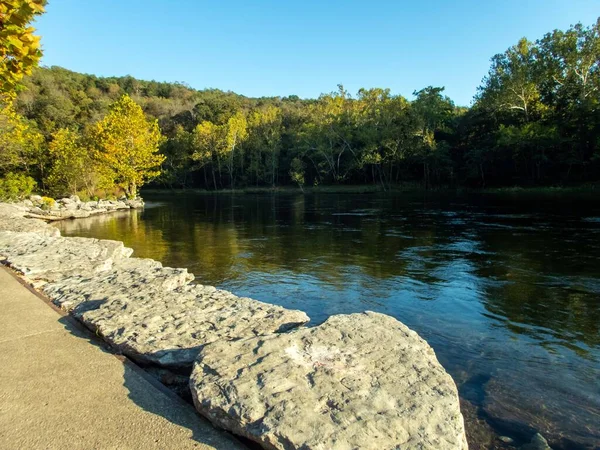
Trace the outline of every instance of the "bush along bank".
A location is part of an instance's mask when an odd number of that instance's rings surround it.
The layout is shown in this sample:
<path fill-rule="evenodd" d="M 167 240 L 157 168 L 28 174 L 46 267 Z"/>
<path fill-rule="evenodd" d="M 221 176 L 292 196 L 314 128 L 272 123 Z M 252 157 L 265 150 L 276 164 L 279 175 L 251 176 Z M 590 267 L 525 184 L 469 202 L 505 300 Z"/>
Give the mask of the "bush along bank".
<path fill-rule="evenodd" d="M 42 220 L 31 218 L 27 206 L 0 204 L 0 255 L 7 264 L 55 303 L 104 339 L 116 349 L 151 370 L 173 370 L 191 374 L 189 385 L 197 410 L 216 425 L 253 440 L 266 449 L 340 448 L 467 450 L 464 426 L 456 386 L 440 364 L 430 346 L 414 332 L 392 317 L 372 312 L 333 316 L 322 325 L 307 328 L 308 316 L 303 312 L 236 296 L 232 293 L 196 283 L 186 269 L 164 267 L 156 260 L 131 258 L 132 251 L 117 241 L 61 237 L 56 229 Z"/>

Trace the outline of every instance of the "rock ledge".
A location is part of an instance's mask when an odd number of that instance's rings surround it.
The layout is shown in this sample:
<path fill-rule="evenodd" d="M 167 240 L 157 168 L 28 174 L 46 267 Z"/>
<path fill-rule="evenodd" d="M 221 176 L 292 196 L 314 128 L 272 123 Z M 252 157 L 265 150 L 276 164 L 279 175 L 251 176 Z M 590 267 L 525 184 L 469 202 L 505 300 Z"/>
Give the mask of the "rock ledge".
<path fill-rule="evenodd" d="M 413 331 L 393 318 L 379 313 L 368 312 L 361 314 L 333 316 L 320 326 L 295 330 L 289 333 L 229 342 L 216 342 L 202 349 L 194 368 L 190 382 L 194 402 L 199 412 L 221 427 L 260 443 L 266 449 L 400 449 L 462 450 L 468 448 L 455 384 L 439 363 L 431 347 Z"/>

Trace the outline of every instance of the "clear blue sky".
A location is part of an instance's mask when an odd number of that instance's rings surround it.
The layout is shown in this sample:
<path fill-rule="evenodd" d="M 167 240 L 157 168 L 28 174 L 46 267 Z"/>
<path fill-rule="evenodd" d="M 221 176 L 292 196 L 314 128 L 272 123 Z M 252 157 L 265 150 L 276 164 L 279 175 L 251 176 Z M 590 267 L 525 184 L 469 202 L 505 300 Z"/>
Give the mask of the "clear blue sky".
<path fill-rule="evenodd" d="M 251 96 L 284 96 L 294 94 L 303 97 L 317 97 L 320 93 L 333 91 L 340 82 L 353 94 L 361 87 L 389 87 L 393 92 L 410 98 L 413 91 L 429 85 L 446 86 L 446 92 L 457 104 L 468 105 L 489 65 L 489 59 L 495 54 L 503 51 L 523 36 L 533 40 L 556 28 L 563 29 L 576 22 L 592 24 L 600 14 L 600 0 L 413 0 L 409 1 L 349 0 L 254 0 L 205 1 L 201 0 L 50 0 L 46 13 L 37 23 L 44 49 L 43 65 L 58 65 L 72 70 L 104 76 L 129 74 L 138 78 L 162 81 L 183 81 L 195 88 L 217 88 Z"/>

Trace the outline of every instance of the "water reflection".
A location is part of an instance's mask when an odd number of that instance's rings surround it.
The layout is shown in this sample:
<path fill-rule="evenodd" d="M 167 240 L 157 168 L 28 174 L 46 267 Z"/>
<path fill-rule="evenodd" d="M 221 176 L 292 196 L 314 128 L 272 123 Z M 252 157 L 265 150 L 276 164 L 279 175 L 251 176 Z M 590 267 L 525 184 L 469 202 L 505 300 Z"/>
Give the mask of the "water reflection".
<path fill-rule="evenodd" d="M 440 197 L 319 195 L 307 196 L 282 195 L 220 196 L 157 196 L 144 212 L 125 213 L 60 223 L 63 233 L 122 240 L 139 256 L 159 259 L 166 265 L 189 268 L 201 282 L 216 285 L 250 297 L 306 311 L 317 324 L 331 315 L 369 309 L 391 314 L 416 330 L 432 344 L 441 361 L 454 377 L 464 399 L 473 403 L 481 416 L 503 433 L 526 440 L 534 430 L 542 431 L 557 448 L 594 448 L 600 445 L 600 263 L 600 220 L 600 207 L 595 199 L 496 197 Z"/>

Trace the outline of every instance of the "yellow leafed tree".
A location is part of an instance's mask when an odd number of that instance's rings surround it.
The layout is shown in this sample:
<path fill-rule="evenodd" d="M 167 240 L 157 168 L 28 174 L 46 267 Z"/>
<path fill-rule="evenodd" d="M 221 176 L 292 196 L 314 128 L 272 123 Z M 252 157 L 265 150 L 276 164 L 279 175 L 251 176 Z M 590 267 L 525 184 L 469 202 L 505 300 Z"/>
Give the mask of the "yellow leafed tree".
<path fill-rule="evenodd" d="M 96 155 L 104 178 L 123 188 L 129 198 L 135 198 L 140 187 L 148 181 L 160 175 L 160 166 L 166 157 L 158 153 L 163 138 L 160 131 L 157 120 L 148 120 L 140 106 L 133 101 L 129 96 L 125 95 L 112 105 L 110 110 L 103 120 L 97 123 L 91 131 L 92 140 L 97 147 Z"/>
<path fill-rule="evenodd" d="M 21 116 L 15 112 L 12 104 L 7 104 L 0 109 L 0 176 L 3 172 L 15 170 L 22 171 L 27 171 L 30 165 L 35 163 L 37 159 L 36 157 L 43 143 L 43 136 L 29 125 L 30 124 Z"/>
<path fill-rule="evenodd" d="M 89 198 L 93 195 L 97 180 L 94 162 L 87 147 L 82 144 L 79 134 L 74 131 L 67 129 L 60 129 L 52 135 L 52 140 L 48 146 L 50 156 L 52 160 L 52 168 L 48 177 L 48 186 L 55 195 L 76 194 L 83 190 Z"/>
<path fill-rule="evenodd" d="M 15 96 L 17 87 L 25 74 L 29 75 L 38 62 L 42 55 L 40 47 L 40 37 L 34 35 L 35 28 L 29 26 L 35 15 L 43 14 L 46 0 L 0 0 L 0 99 L 5 101 Z"/>

